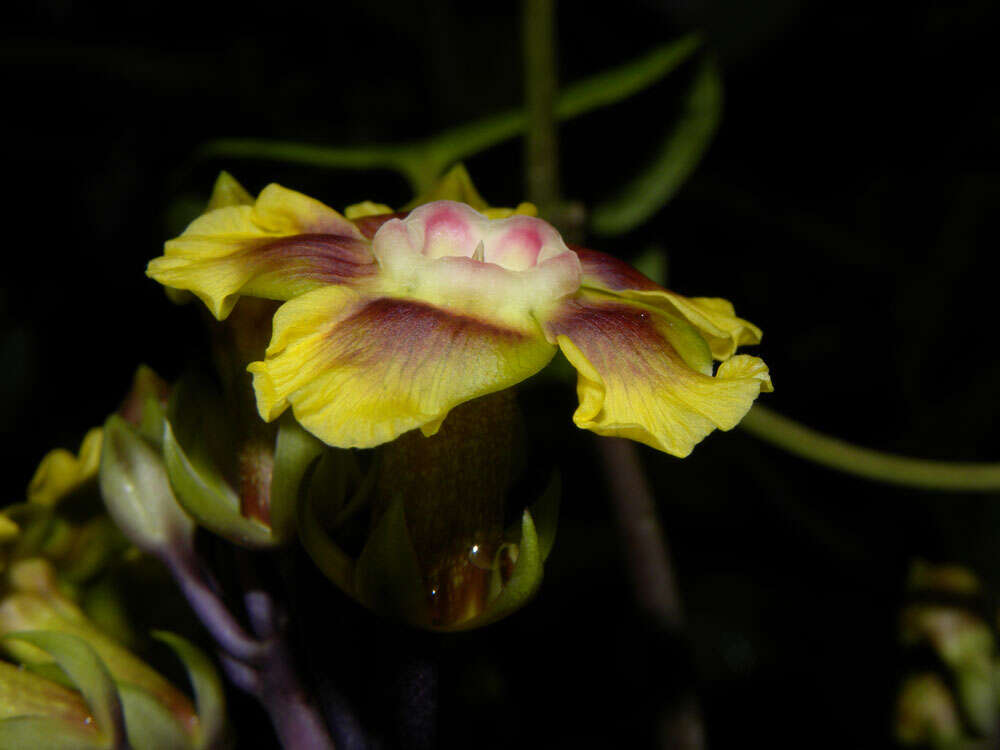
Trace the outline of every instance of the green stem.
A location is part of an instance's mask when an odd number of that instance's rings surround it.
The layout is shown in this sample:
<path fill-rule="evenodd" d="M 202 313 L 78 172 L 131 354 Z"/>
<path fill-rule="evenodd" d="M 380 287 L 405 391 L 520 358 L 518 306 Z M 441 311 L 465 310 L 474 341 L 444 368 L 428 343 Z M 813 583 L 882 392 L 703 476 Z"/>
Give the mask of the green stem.
<path fill-rule="evenodd" d="M 889 483 L 935 490 L 950 490 L 976 492 L 1000 491 L 1000 464 L 972 463 L 958 463 L 908 458 L 859 447 L 807 428 L 760 405 L 756 405 L 743 419 L 741 426 L 753 435 L 784 449 L 793 454 L 828 467 L 866 478 Z"/>
<path fill-rule="evenodd" d="M 395 170 L 406 176 L 417 195 L 424 193 L 447 168 L 455 163 L 524 132 L 530 119 L 522 109 L 500 113 L 453 128 L 428 139 L 410 143 L 337 147 L 249 138 L 226 138 L 205 143 L 197 152 L 199 157 L 262 159 L 330 168 L 367 169 L 382 168 Z M 688 35 L 660 46 L 623 65 L 567 86 L 554 100 L 554 118 L 559 121 L 571 119 L 593 110 L 612 105 L 647 88 L 677 68 L 695 52 L 702 42 L 696 35 Z M 554 59 L 554 36 L 550 33 L 552 49 L 541 51 Z M 542 29 L 532 29 L 531 34 L 541 33 Z M 554 89 L 555 72 L 550 76 Z"/>
<path fill-rule="evenodd" d="M 363 146 L 340 148 L 292 142 L 244 138 L 217 139 L 203 145 L 196 154 L 202 157 L 251 158 L 303 164 L 314 166 L 365 170 L 381 168 L 394 170 L 406 176 L 417 193 L 429 187 L 437 176 L 438 164 L 428 164 L 419 146 L 411 144 L 376 146 Z"/>
<path fill-rule="evenodd" d="M 558 160 L 555 107 L 557 89 L 555 55 L 555 0 L 522 0 L 522 35 L 526 99 L 528 118 L 525 154 L 525 176 L 528 198 L 539 206 L 541 215 L 548 216 L 556 206 L 559 198 Z"/>

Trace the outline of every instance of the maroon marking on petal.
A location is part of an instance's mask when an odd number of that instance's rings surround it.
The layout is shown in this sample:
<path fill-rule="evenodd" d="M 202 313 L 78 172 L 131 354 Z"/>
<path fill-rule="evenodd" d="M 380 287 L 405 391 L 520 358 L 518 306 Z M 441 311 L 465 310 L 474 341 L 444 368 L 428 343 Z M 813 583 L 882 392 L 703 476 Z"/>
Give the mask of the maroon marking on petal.
<path fill-rule="evenodd" d="M 378 372 L 390 361 L 398 369 L 400 378 L 418 378 L 429 368 L 453 365 L 462 367 L 479 366 L 500 366 L 502 348 L 524 344 L 530 337 L 526 334 L 458 313 L 453 313 L 424 303 L 390 298 L 380 298 L 367 303 L 351 316 L 334 326 L 329 335 L 330 342 L 338 351 L 337 358 L 339 362 Z"/>
<path fill-rule="evenodd" d="M 581 301 L 573 300 L 566 303 L 560 312 L 545 324 L 552 336 L 565 335 L 581 350 L 597 371 L 603 374 L 628 372 L 637 377 L 641 377 L 658 368 L 650 358 L 667 356 L 679 360 L 676 350 L 657 329 L 650 313 L 613 302 Z"/>
<path fill-rule="evenodd" d="M 378 270 L 367 242 L 343 236 L 326 234 L 300 234 L 258 243 L 249 251 L 265 267 L 261 270 L 269 271 L 280 268 L 285 276 L 306 278 L 326 283 L 339 283 L 352 279 L 373 274 Z"/>
<path fill-rule="evenodd" d="M 349 318 L 334 328 L 331 335 L 336 336 L 346 327 L 370 331 L 372 335 L 361 341 L 354 351 L 344 354 L 348 359 L 372 357 L 382 359 L 388 356 L 409 357 L 415 352 L 441 349 L 445 356 L 448 348 L 460 340 L 500 339 L 509 344 L 525 340 L 529 337 L 520 332 L 492 324 L 467 315 L 446 311 L 425 303 L 389 298 L 380 298 L 370 302 Z"/>
<path fill-rule="evenodd" d="M 408 214 L 408 212 L 391 213 L 368 216 L 352 220 L 353 222 L 366 238 L 372 239 L 380 227 L 386 222 L 392 219 L 404 219 Z"/>
<path fill-rule="evenodd" d="M 570 248 L 578 255 L 582 268 L 585 287 L 588 278 L 596 280 L 605 288 L 616 291 L 625 289 L 646 290 L 662 290 L 660 286 L 630 265 L 619 259 L 607 254 L 570 244 Z"/>

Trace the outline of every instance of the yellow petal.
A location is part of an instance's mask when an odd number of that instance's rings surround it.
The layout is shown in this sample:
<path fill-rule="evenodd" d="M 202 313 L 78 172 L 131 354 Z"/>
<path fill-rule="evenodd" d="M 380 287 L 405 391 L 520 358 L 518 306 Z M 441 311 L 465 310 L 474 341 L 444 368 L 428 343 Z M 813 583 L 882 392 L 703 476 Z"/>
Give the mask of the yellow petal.
<path fill-rule="evenodd" d="M 478 211 L 485 210 L 489 206 L 476 189 L 466 168 L 461 164 L 457 164 L 437 180 L 432 187 L 405 206 L 403 210 L 409 210 L 417 206 L 440 200 L 449 200 L 467 204 Z"/>
<path fill-rule="evenodd" d="M 247 205 L 252 205 L 254 200 L 251 194 L 243 188 L 241 184 L 228 172 L 222 171 L 215 182 L 211 196 L 206 207 L 205 212 L 228 206 Z"/>
<path fill-rule="evenodd" d="M 3 512 L 0 512 L 0 544 L 10 541 L 16 538 L 20 532 L 19 526 Z"/>
<path fill-rule="evenodd" d="M 57 449 L 50 452 L 44 457 L 31 480 L 27 490 L 27 497 L 30 502 L 51 506 L 95 476 L 99 467 L 102 439 L 102 428 L 93 428 L 86 434 L 77 457 L 65 449 Z"/>
<path fill-rule="evenodd" d="M 573 301 L 563 304 L 545 323 L 546 330 L 578 371 L 578 393 L 580 404 L 572 419 L 580 427 L 604 435 L 626 437 L 679 457 L 687 456 L 696 444 L 715 428 L 729 430 L 742 419 L 760 392 L 772 389 L 766 365 L 759 359 L 742 354 L 723 363 L 714 377 L 699 370 L 700 361 L 686 361 L 676 346 L 687 346 L 681 323 L 643 305 L 639 306 L 582 292 Z"/>
<path fill-rule="evenodd" d="M 203 213 L 227 206 L 246 205 L 252 205 L 254 201 L 253 197 L 244 189 L 240 183 L 227 172 L 222 171 L 215 182 L 212 193 Z M 176 304 L 184 304 L 193 299 L 192 293 L 184 289 L 177 289 L 167 286 L 165 290 L 167 297 Z"/>
<path fill-rule="evenodd" d="M 242 203 L 238 187 L 224 182 L 222 188 L 217 187 L 219 206 L 194 220 L 181 236 L 166 243 L 164 255 L 150 262 L 146 274 L 168 287 L 189 290 L 201 298 L 217 318 L 222 319 L 229 315 L 240 294 L 279 300 L 285 300 L 325 284 L 351 283 L 374 273 L 376 269 L 366 240 L 354 225 L 334 210 L 309 197 L 273 184 L 266 187 L 252 205 Z"/>
<path fill-rule="evenodd" d="M 356 219 L 379 215 L 389 214 L 393 213 L 393 209 L 385 204 L 381 204 L 370 201 L 366 201 L 346 207 L 344 213 L 345 217 L 352 221 Z"/>
<path fill-rule="evenodd" d="M 290 405 L 299 423 L 326 443 L 339 447 L 374 447 L 417 427 L 432 435 L 450 410 L 461 403 L 514 385 L 544 367 L 556 351 L 536 325 L 533 331 L 507 327 L 495 321 L 451 312 L 417 300 L 366 296 L 345 287 L 326 287 L 296 298 L 281 307 L 275 317 L 273 338 L 264 361 L 251 364 L 259 410 L 263 418 L 273 420 Z"/>
<path fill-rule="evenodd" d="M 534 204 L 527 202 L 522 202 L 514 209 L 498 207 L 489 207 L 482 210 L 483 215 L 490 219 L 498 219 L 507 218 L 514 215 L 524 215 L 533 217 L 537 217 L 538 213 L 538 209 Z"/>
<path fill-rule="evenodd" d="M 581 248 L 573 248 L 580 258 L 583 271 L 583 287 L 612 293 L 619 298 L 638 301 L 681 315 L 697 328 L 708 343 L 715 358 L 721 360 L 730 358 L 739 346 L 759 344 L 763 334 L 757 326 L 736 316 L 733 305 L 725 299 L 700 297 L 688 298 L 664 289 L 627 264 L 610 255 Z"/>
<path fill-rule="evenodd" d="M 513 215 L 525 215 L 534 217 L 538 215 L 537 209 L 532 203 L 522 202 L 515 208 L 491 207 L 480 195 L 464 165 L 458 163 L 442 176 L 432 187 L 405 206 L 403 210 L 410 210 L 418 206 L 440 200 L 449 200 L 467 204 L 490 219 L 498 219 L 507 218 Z M 355 218 L 348 214 L 348 218 Z"/>

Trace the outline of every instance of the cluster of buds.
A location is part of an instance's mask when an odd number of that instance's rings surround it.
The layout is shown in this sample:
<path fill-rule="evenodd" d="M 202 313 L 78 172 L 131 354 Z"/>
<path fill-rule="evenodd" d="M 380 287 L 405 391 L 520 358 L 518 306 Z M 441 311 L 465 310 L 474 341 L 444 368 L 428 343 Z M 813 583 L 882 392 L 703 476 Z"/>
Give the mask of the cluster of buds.
<path fill-rule="evenodd" d="M 122 593 L 130 580 L 156 584 L 157 597 L 170 592 L 169 581 L 129 539 L 101 505 L 98 486 L 99 468 L 115 448 L 120 430 L 152 439 L 161 432 L 167 385 L 146 367 L 138 370 L 132 389 L 106 428 L 89 431 L 77 456 L 59 448 L 45 456 L 27 489 L 27 502 L 4 508 L 0 515 L 0 647 L 8 660 L 0 660 L 0 747 L 147 748 L 220 748 L 226 741 L 225 703 L 221 683 L 211 662 L 187 640 L 168 632 L 154 632 L 154 638 L 168 645 L 186 666 L 194 689 L 194 702 L 134 651 L 142 642 Z"/>
<path fill-rule="evenodd" d="M 980 612 L 983 592 L 977 577 L 970 570 L 954 565 L 933 565 L 918 560 L 911 566 L 908 587 L 911 602 L 904 607 L 900 620 L 900 641 L 910 652 L 930 654 L 938 669 L 920 668 L 904 678 L 897 701 L 895 733 L 898 741 L 905 746 L 930 746 L 938 750 L 970 750 L 981 747 L 992 747 L 1000 736 L 1000 687 L 1000 667 L 995 630 Z"/>

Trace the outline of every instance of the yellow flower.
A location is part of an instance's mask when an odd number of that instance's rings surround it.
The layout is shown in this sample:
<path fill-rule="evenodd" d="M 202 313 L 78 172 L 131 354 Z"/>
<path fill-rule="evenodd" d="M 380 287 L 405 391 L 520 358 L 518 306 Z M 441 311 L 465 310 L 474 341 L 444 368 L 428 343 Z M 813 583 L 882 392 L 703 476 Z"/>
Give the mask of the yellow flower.
<path fill-rule="evenodd" d="M 102 438 L 102 428 L 92 428 L 86 435 L 76 456 L 64 449 L 56 449 L 47 453 L 30 481 L 27 492 L 29 502 L 52 506 L 95 476 L 99 467 Z"/>
<path fill-rule="evenodd" d="M 534 208 L 525 203 L 516 210 L 489 210 L 462 173 L 452 173 L 453 185 L 406 213 L 391 214 L 378 204 L 360 204 L 348 210 L 349 219 L 316 200 L 272 183 L 252 202 L 223 200 L 196 220 L 150 264 L 146 273 L 167 287 L 193 291 L 219 320 L 227 317 L 242 294 L 283 301 L 274 318 L 273 335 L 264 359 L 250 364 L 260 415 L 270 422 L 290 407 L 301 424 L 325 442 L 336 447 L 374 447 L 416 428 L 431 436 L 456 405 L 510 387 L 540 371 L 560 349 L 578 371 L 579 407 L 573 417 L 578 426 L 601 434 L 627 437 L 680 457 L 714 429 L 732 429 L 762 391 L 771 390 L 768 369 L 760 358 L 735 354 L 737 346 L 760 342 L 760 329 L 735 316 L 731 303 L 717 298 L 685 298 L 662 288 L 613 256 L 566 245 L 554 227 L 530 215 Z M 219 182 L 231 194 L 245 195 L 228 175 Z"/>

